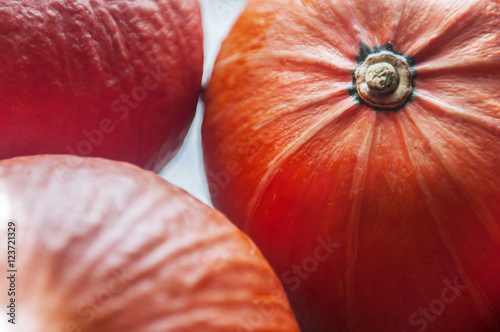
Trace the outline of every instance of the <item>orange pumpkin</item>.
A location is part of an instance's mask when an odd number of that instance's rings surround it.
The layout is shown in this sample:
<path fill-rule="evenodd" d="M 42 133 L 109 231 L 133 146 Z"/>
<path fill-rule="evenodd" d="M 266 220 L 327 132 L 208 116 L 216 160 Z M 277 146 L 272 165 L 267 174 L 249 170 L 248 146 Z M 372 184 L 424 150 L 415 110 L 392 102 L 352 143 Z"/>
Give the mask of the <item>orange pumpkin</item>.
<path fill-rule="evenodd" d="M 194 116 L 201 87 L 203 60 L 203 39 L 200 8 L 197 0 L 125 0 L 121 1 L 45 0 L 0 0 L 0 133 L 0 159 L 39 154 L 68 154 L 99 157 L 128 162 L 158 172 L 173 158 L 184 140 Z"/>
<path fill-rule="evenodd" d="M 0 265 L 3 275 L 0 281 L 3 323 L 7 326 L 6 332 L 25 331 L 97 332 L 168 331 L 298 331 L 291 309 L 278 279 L 253 243 L 221 214 L 198 201 L 185 192 L 152 173 L 127 164 L 92 158 L 80 158 L 78 169 L 58 175 L 56 170 L 75 156 L 33 156 L 0 161 L 0 242 L 2 246 Z"/>
<path fill-rule="evenodd" d="M 459 332 L 500 331 L 500 2 L 488 0 L 296 0 L 251 0 L 221 47 L 205 97 L 206 107 L 202 134 L 206 169 L 213 203 L 256 242 L 281 278 L 304 332 L 357 332 L 448 331 Z"/>

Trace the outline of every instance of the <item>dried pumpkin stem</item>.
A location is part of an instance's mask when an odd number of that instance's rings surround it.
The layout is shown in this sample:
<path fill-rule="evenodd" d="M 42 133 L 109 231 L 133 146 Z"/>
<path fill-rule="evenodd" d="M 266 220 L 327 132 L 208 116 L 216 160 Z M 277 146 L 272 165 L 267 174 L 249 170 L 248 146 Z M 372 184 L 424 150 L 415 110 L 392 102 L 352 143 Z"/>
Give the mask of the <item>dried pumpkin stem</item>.
<path fill-rule="evenodd" d="M 368 56 L 356 71 L 356 81 L 358 93 L 362 100 L 370 106 L 384 108 L 395 108 L 400 106 L 406 102 L 412 90 L 412 74 L 409 66 L 405 58 L 388 51 L 385 51 Z"/>
<path fill-rule="evenodd" d="M 376 93 L 384 94 L 393 92 L 397 88 L 398 84 L 397 80 L 398 80 L 397 72 L 392 65 L 386 62 L 382 62 L 380 63 L 376 63 L 370 66 L 367 71 L 366 77 L 366 81 L 368 88 Z"/>

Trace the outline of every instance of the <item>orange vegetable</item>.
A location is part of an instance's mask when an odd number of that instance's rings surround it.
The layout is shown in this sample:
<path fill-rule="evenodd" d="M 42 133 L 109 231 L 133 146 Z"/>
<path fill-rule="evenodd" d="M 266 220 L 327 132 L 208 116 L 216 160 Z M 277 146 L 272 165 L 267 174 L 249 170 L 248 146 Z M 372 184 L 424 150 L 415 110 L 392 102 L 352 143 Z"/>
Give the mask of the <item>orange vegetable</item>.
<path fill-rule="evenodd" d="M 278 279 L 253 243 L 221 214 L 155 175 L 128 164 L 99 159 L 62 156 L 33 156 L 0 161 L 0 238 L 3 248 L 0 252 L 0 269 L 14 276 L 11 280 L 3 276 L 0 280 L 3 323 L 12 318 L 3 312 L 12 313 L 6 306 L 14 299 L 14 324 L 8 323 L 8 331 L 72 331 L 112 332 L 153 331 L 171 332 L 178 331 L 298 331 L 291 309 Z M 76 158 L 81 159 L 79 168 L 71 172 L 57 173 L 58 168 Z M 16 252 L 7 254 L 7 244 Z M 13 288 L 15 294 L 7 294 L 8 287 Z"/>
<path fill-rule="evenodd" d="M 205 96 L 206 108 L 202 134 L 206 167 L 213 203 L 257 243 L 283 282 L 304 332 L 363 332 L 442 331 L 465 332 L 500 331 L 500 2 L 488 0 L 302 0 L 251 0 L 223 44 Z M 325 242 L 329 251 L 321 249 Z"/>
<path fill-rule="evenodd" d="M 129 162 L 158 172 L 172 159 L 182 143 L 193 119 L 201 87 L 203 60 L 203 39 L 200 10 L 198 0 L 152 0 L 94 1 L 0 0 L 0 131 L 2 135 L 0 142 L 0 159 L 37 154 L 72 154 L 82 156 L 94 156 Z"/>

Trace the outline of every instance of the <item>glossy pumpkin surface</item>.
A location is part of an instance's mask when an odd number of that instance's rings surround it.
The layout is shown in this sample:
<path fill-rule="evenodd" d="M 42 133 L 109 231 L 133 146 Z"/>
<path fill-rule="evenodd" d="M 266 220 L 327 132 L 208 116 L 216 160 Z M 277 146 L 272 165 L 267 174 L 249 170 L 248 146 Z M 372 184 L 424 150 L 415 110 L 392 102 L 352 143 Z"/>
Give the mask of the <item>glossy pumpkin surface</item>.
<path fill-rule="evenodd" d="M 14 284 L 4 276 L 0 282 L 2 303 L 8 305 L 11 298 L 15 298 L 17 316 L 14 324 L 7 324 L 7 332 L 26 331 L 121 331 L 169 331 L 299 331 L 279 280 L 253 243 L 221 214 L 154 174 L 128 164 L 101 159 L 66 156 L 35 156 L 16 158 L 0 162 L 0 240 L 4 249 L 0 254 L 2 271 L 15 270 Z M 58 169 L 66 164 L 68 159 L 82 158 L 79 168 L 71 172 L 57 173 Z M 8 267 L 7 243 L 15 249 L 13 265 Z M 8 295 L 9 286 L 14 288 L 15 294 Z M 12 317 L 7 316 L 2 319 L 3 324 Z M 14 237 L 15 243 L 7 242 Z"/>
<path fill-rule="evenodd" d="M 206 171 L 213 203 L 257 243 L 283 282 L 304 332 L 334 331 L 353 332 L 451 331 L 460 332 L 500 331 L 500 5 L 497 1 L 483 0 L 438 1 L 338 0 L 271 1 L 251 0 L 223 44 L 205 97 L 206 109 L 202 132 Z M 362 69 L 370 58 L 384 56 L 405 64 L 397 77 L 383 67 Z M 392 77 L 400 84 L 407 80 L 408 92 L 398 104 L 382 104 L 392 98 Z M 372 102 L 364 97 L 364 92 L 381 100 Z"/>
<path fill-rule="evenodd" d="M 199 3 L 195 0 L 82 1 L 46 0 L 0 0 L 0 129 L 2 136 L 0 143 L 0 158 L 39 154 L 71 154 L 83 156 L 95 156 L 130 162 L 150 170 L 159 171 L 175 154 L 183 141 L 194 116 L 200 90 L 203 61 L 203 39 Z"/>

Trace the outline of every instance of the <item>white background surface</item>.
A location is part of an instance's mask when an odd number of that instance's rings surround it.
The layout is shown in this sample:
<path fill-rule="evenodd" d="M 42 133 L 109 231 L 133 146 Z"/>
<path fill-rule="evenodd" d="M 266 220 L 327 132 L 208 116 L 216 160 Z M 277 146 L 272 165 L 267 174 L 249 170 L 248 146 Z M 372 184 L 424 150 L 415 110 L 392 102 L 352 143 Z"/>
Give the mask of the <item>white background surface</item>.
<path fill-rule="evenodd" d="M 203 104 L 200 100 L 197 110 L 197 113 L 187 137 L 181 149 L 177 155 L 164 169 L 160 174 L 164 178 L 170 182 L 186 190 L 194 196 L 205 203 L 210 204 L 210 199 L 207 184 L 203 167 L 201 144 L 201 127 L 203 111 Z M 239 15 L 247 0 L 199 0 L 201 6 L 204 32 L 204 46 L 205 58 L 203 82 L 204 86 L 208 81 L 221 43 L 229 31 L 235 20 Z"/>

